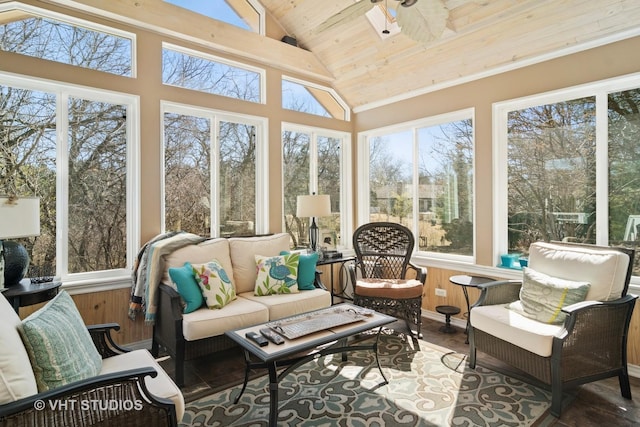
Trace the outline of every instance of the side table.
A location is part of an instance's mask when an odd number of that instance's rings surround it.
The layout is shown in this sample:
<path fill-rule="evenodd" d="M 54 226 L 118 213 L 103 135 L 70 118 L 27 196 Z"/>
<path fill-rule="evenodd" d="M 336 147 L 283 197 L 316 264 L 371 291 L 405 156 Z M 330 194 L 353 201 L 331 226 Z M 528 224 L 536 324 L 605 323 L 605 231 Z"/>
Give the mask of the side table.
<path fill-rule="evenodd" d="M 349 294 L 347 293 L 348 283 L 344 283 L 349 281 L 348 274 L 346 274 L 345 267 L 346 263 L 356 260 L 355 257 L 341 257 L 339 258 L 325 258 L 317 262 L 317 266 L 326 265 L 330 265 L 330 271 L 331 285 L 330 289 L 331 293 L 331 304 L 334 305 L 334 297 L 339 297 L 351 301 L 353 300 L 353 293 Z M 334 280 L 334 264 L 340 264 L 339 271 L 340 278 L 339 283 L 340 288 L 336 292 Z M 342 278 L 346 278 L 344 282 Z"/>
<path fill-rule="evenodd" d="M 59 289 L 62 284 L 60 281 L 56 281 L 41 283 L 31 283 L 31 280 L 27 278 L 22 280 L 16 285 L 10 286 L 2 294 L 9 302 L 17 313 L 19 313 L 19 308 L 22 307 L 48 301 L 57 295 Z"/>
<path fill-rule="evenodd" d="M 449 278 L 450 282 L 456 285 L 461 286 L 464 294 L 465 300 L 467 307 L 466 317 L 467 319 L 465 333 L 467 337 L 464 343 L 469 344 L 468 333 L 470 325 L 469 313 L 470 311 L 470 304 L 468 292 L 468 288 L 471 287 L 477 288 L 478 285 L 495 281 L 495 279 L 487 277 L 482 276 L 460 275 L 456 275 Z"/>

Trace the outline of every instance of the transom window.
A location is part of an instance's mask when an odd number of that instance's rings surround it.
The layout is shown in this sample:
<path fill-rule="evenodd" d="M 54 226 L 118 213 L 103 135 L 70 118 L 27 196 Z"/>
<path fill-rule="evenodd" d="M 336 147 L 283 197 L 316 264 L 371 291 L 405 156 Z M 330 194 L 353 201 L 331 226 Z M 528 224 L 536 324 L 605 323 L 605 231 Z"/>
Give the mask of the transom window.
<path fill-rule="evenodd" d="M 349 109 L 344 101 L 332 89 L 289 77 L 282 77 L 282 108 L 305 113 L 312 114 L 324 117 L 330 117 L 341 120 L 350 120 L 350 116 Z"/>
<path fill-rule="evenodd" d="M 118 75 L 132 77 L 134 64 L 134 35 L 51 12 L 21 4 L 8 3 L 0 5 L 0 48 L 6 51 Z"/>
<path fill-rule="evenodd" d="M 225 22 L 243 29 L 261 34 L 264 34 L 265 9 L 257 0 L 209 0 L 205 1 L 183 0 L 163 0 L 165 1 L 208 17 Z"/>

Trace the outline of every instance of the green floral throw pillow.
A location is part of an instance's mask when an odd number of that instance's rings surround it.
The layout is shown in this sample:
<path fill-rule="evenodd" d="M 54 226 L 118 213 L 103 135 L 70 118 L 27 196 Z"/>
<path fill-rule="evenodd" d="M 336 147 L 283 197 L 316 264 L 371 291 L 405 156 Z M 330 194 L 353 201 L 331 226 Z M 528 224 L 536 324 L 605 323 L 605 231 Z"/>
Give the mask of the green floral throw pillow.
<path fill-rule="evenodd" d="M 221 309 L 230 302 L 236 299 L 236 295 L 234 286 L 226 272 L 222 266 L 217 260 L 213 260 L 204 264 L 192 264 L 193 274 L 201 290 L 207 306 L 210 309 Z"/>
<path fill-rule="evenodd" d="M 297 275 L 299 262 L 299 253 L 292 253 L 286 255 L 267 257 L 259 255 L 255 256 L 257 272 L 257 278 L 254 293 L 257 296 L 262 296 L 276 294 L 298 293 Z"/>

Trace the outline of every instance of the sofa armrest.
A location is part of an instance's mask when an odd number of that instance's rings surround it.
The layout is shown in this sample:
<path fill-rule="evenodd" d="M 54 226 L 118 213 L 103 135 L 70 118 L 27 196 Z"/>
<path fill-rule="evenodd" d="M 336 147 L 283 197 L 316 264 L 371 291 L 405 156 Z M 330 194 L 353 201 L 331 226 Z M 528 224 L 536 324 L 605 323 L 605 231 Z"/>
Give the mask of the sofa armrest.
<path fill-rule="evenodd" d="M 170 286 L 160 282 L 158 293 L 158 305 L 153 330 L 153 335 L 154 347 L 158 344 L 168 346 L 176 352 L 176 343 L 184 340 L 182 328 L 183 311 L 181 298 L 178 292 Z M 157 348 L 152 348 L 152 354 L 157 358 Z"/>
<path fill-rule="evenodd" d="M 109 324 L 88 325 L 87 327 L 96 348 L 101 355 L 103 359 L 109 357 L 128 352 L 131 350 L 129 349 L 122 347 L 115 343 L 111 334 L 111 331 L 120 331 L 120 325 L 116 323 L 107 323 Z"/>
<path fill-rule="evenodd" d="M 170 400 L 152 395 L 147 389 L 144 378 L 147 376 L 156 377 L 158 372 L 152 367 L 146 367 L 101 375 L 76 382 L 6 404 L 0 406 L 0 426 L 75 425 L 116 425 L 126 419 L 136 425 L 158 425 L 177 426 L 175 404 Z"/>
<path fill-rule="evenodd" d="M 323 283 L 321 279 L 322 272 L 318 270 L 315 271 L 314 285 L 316 288 L 324 290 L 328 290 L 324 284 Z"/>
<path fill-rule="evenodd" d="M 481 284 L 477 286 L 481 293 L 477 301 L 470 307 L 472 308 L 477 306 L 503 304 L 510 303 L 518 300 L 520 291 L 522 284 L 522 280 L 505 280 L 503 281 L 498 281 Z"/>

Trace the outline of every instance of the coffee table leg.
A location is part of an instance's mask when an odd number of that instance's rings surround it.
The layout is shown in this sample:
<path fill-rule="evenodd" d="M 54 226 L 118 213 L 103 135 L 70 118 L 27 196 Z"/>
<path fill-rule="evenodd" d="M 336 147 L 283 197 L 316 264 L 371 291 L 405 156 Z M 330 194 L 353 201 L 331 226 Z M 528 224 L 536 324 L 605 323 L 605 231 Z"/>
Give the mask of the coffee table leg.
<path fill-rule="evenodd" d="M 276 370 L 276 365 L 274 361 L 268 365 L 269 381 L 270 402 L 269 425 L 271 427 L 277 427 L 278 411 L 278 378 Z"/>
<path fill-rule="evenodd" d="M 245 376 L 243 386 L 240 392 L 234 401 L 234 404 L 237 404 L 239 401 L 246 388 L 248 381 L 249 377 L 250 365 L 250 357 L 249 353 L 245 350 L 244 349 L 245 365 Z"/>
<path fill-rule="evenodd" d="M 374 344 L 373 345 L 373 351 L 375 355 L 377 365 L 382 377 L 384 381 L 381 385 L 385 385 L 389 383 L 383 371 L 379 360 L 378 353 L 378 343 L 380 334 L 382 330 L 382 327 L 380 327 L 376 336 L 376 339 Z"/>

